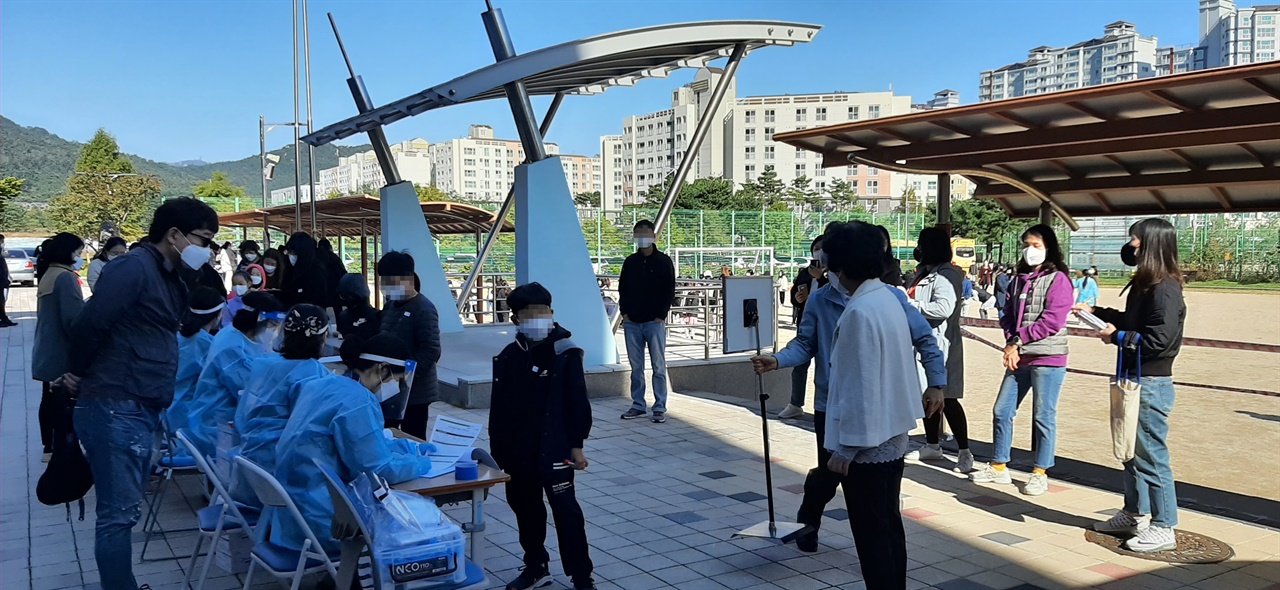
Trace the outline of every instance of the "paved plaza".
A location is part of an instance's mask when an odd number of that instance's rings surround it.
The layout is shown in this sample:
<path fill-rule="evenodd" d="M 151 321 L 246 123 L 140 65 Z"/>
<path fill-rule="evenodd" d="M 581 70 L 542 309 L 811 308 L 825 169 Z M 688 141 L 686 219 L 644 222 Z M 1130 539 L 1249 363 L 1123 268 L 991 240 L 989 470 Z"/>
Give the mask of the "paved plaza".
<path fill-rule="evenodd" d="M 1217 565 L 1173 565 L 1119 555 L 1085 541 L 1083 526 L 1106 517 L 1120 505 L 1114 459 L 1091 416 L 1105 397 L 1105 379 L 1069 376 L 1060 413 L 1059 464 L 1049 494 L 1036 498 L 1020 495 L 1016 486 L 976 486 L 944 465 L 907 464 L 902 499 L 909 547 L 909 587 L 949 590 L 996 588 L 1280 589 L 1280 532 L 1248 521 L 1280 520 L 1275 507 L 1280 488 L 1273 457 L 1280 423 L 1255 416 L 1280 416 L 1280 399 L 1188 388 L 1180 389 L 1171 438 L 1180 492 L 1191 491 L 1198 509 L 1182 509 L 1180 528 L 1229 542 L 1237 556 Z M 731 540 L 733 532 L 766 518 L 759 416 L 744 401 L 685 391 L 672 396 L 667 424 L 616 420 L 628 404 L 621 398 L 595 401 L 595 426 L 586 451 L 592 467 L 578 478 L 578 494 L 586 513 L 596 577 L 602 589 L 784 589 L 863 588 L 841 495 L 828 507 L 819 553 L 811 554 L 757 540 Z M 34 289 L 15 289 L 9 312 L 22 326 L 0 331 L 0 449 L 0 590 L 98 588 L 93 551 L 93 495 L 84 522 L 61 508 L 38 504 L 33 491 L 41 470 L 36 410 L 41 388 L 30 377 Z M 811 420 L 771 422 L 779 516 L 790 520 L 799 506 L 804 475 L 816 460 Z M 970 394 L 966 399 L 977 455 L 984 459 L 999 354 L 971 342 L 966 351 Z M 489 522 L 487 564 L 494 588 L 514 577 L 521 562 L 512 515 L 498 487 L 486 507 Z M 194 533 L 171 533 L 152 543 L 155 556 L 183 555 L 183 559 L 135 565 L 140 581 L 157 590 L 180 588 Z M 200 495 L 195 478 L 184 478 L 160 511 L 161 526 L 170 529 L 189 528 Z M 212 569 L 208 589 L 242 588 L 243 578 Z M 486 424 L 486 412 L 435 404 L 434 411 Z M 565 587 L 552 533 L 548 539 L 560 587 Z M 1020 418 L 1016 442 L 1025 451 L 1029 430 Z M 1251 386 L 1274 390 L 1274 380 L 1254 375 Z M 1228 350 L 1220 363 L 1225 375 L 1237 361 Z M 446 511 L 463 520 L 470 513 L 461 505 Z M 1258 360 L 1274 377 L 1276 360 Z M 142 534 L 135 531 L 135 558 L 142 547 Z M 1090 343 L 1072 339 L 1073 353 Z M 1268 331 L 1253 341 L 1276 342 Z M 263 576 L 260 588 L 279 588 Z M 1026 473 L 1015 472 L 1015 482 L 1025 481 Z"/>

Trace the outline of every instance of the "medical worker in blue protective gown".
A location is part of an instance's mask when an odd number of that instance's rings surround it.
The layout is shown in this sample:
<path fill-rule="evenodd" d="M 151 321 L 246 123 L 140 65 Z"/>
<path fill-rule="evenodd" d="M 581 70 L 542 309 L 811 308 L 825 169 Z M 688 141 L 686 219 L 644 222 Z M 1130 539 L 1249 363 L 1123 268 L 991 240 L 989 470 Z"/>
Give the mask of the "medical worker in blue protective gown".
<path fill-rule="evenodd" d="M 246 385 L 240 402 L 235 411 L 234 422 L 240 441 L 236 452 L 269 472 L 273 472 L 276 464 L 276 448 L 301 386 L 310 380 L 333 375 L 319 360 L 327 336 L 328 316 L 324 310 L 311 304 L 298 304 L 288 310 L 283 321 L 281 342 L 275 347 L 277 354 L 258 360 L 252 367 L 252 377 Z M 253 506 L 260 504 L 247 485 L 238 485 L 233 493 L 237 500 Z"/>
<path fill-rule="evenodd" d="M 382 334 L 366 340 L 354 337 L 344 342 L 341 351 L 342 360 L 350 370 L 348 376 L 333 375 L 307 382 L 301 389 L 276 450 L 277 462 L 274 473 L 293 499 L 313 532 L 330 554 L 339 550 L 338 543 L 331 538 L 331 521 L 334 511 L 323 474 L 312 460 L 317 460 L 347 483 L 362 473 L 372 473 L 394 484 L 411 480 L 426 472 L 431 466 L 426 454 L 435 448 L 431 445 L 403 439 L 389 439 L 383 435 L 383 415 L 376 395 L 386 385 L 394 385 L 405 378 L 405 355 L 411 348 L 398 337 Z M 277 514 L 272 520 L 271 541 L 292 550 L 300 550 L 307 537 L 289 516 Z"/>
<path fill-rule="evenodd" d="M 232 323 L 232 329 L 222 330 L 214 337 L 203 369 L 197 382 L 189 409 L 187 424 L 189 438 L 205 456 L 214 458 L 219 434 L 219 427 L 232 421 L 243 389 L 250 378 L 250 368 L 254 361 L 270 353 L 269 345 L 279 328 L 283 306 L 274 296 L 264 293 L 249 293 L 244 298 L 245 308 L 237 312 Z"/>
<path fill-rule="evenodd" d="M 187 409 L 187 436 L 206 457 L 216 457 L 219 427 L 229 423 L 236 414 L 236 408 L 242 390 L 250 377 L 250 367 L 253 362 L 270 353 L 269 344 L 279 329 L 283 308 L 281 301 L 267 293 L 247 293 L 243 310 L 237 311 L 232 320 L 232 328 L 218 331 L 211 344 Z"/>
<path fill-rule="evenodd" d="M 225 299 L 213 288 L 201 287 L 192 291 L 189 297 L 188 308 L 181 322 L 177 339 L 179 353 L 173 401 L 162 415 L 168 431 L 174 431 L 188 426 L 189 407 L 199 377 L 204 366 L 214 336 L 209 331 L 219 326 Z M 174 452 L 185 456 L 185 448 L 180 447 Z"/>

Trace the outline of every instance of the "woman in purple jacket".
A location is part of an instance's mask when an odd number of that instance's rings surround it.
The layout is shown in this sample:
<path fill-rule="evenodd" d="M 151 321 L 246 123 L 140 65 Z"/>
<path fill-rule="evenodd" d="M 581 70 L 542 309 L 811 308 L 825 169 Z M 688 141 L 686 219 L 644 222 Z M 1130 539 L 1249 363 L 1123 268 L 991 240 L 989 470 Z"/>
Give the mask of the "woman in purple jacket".
<path fill-rule="evenodd" d="M 993 408 L 993 457 L 990 465 L 970 477 L 974 482 L 1010 484 L 1012 479 L 1006 466 L 1010 459 L 1013 434 L 1013 422 L 1018 406 L 1030 389 L 1033 393 L 1032 446 L 1035 464 L 1033 472 L 1022 491 L 1025 495 L 1040 496 L 1048 490 L 1047 469 L 1053 467 L 1056 438 L 1056 407 L 1065 376 L 1068 354 L 1066 322 L 1074 301 L 1073 288 L 1058 240 L 1052 229 L 1045 225 L 1035 225 L 1022 234 L 1023 256 L 1017 267 L 1017 275 L 1011 283 L 1001 323 L 1006 339 L 1003 361 L 1006 372 Z"/>

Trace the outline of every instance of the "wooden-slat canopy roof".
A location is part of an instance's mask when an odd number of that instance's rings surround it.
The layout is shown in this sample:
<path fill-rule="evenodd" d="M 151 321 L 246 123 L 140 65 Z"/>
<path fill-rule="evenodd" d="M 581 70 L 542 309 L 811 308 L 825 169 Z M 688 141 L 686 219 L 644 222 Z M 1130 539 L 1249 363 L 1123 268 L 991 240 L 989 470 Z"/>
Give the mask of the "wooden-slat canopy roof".
<path fill-rule="evenodd" d="M 316 215 L 321 235 L 328 237 L 360 237 L 363 230 L 367 236 L 381 234 L 380 216 L 380 198 L 363 195 L 315 201 Z M 487 233 L 496 219 L 495 213 L 469 205 L 449 202 L 425 202 L 420 205 L 433 235 Z M 291 233 L 309 225 L 310 204 L 304 203 L 302 224 L 295 217 L 295 208 L 292 204 L 219 216 L 222 227 L 259 229 L 265 226 L 284 233 Z M 514 226 L 510 221 L 503 223 L 502 232 L 514 232 Z"/>
<path fill-rule="evenodd" d="M 977 183 L 975 197 L 994 199 L 1013 216 L 1034 216 L 1046 199 L 1060 217 L 1087 216 L 1280 211 L 1280 62 L 1266 62 L 922 112 L 777 134 L 774 139 L 822 154 L 824 167 L 864 164 L 902 172 L 962 174 Z"/>

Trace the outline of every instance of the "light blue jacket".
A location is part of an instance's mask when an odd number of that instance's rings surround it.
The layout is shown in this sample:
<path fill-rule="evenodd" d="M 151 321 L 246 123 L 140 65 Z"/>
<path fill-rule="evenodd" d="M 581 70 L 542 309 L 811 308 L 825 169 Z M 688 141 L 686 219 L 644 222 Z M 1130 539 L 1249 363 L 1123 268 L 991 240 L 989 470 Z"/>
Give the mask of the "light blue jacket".
<path fill-rule="evenodd" d="M 775 355 L 780 368 L 794 367 L 816 358 L 814 377 L 815 388 L 814 409 L 818 412 L 825 412 L 828 392 L 830 359 L 836 328 L 840 317 L 844 312 L 846 299 L 829 284 L 813 292 L 808 300 L 795 338 L 782 350 Z M 944 358 L 933 336 L 933 331 L 924 317 L 911 306 L 905 294 L 898 289 L 890 287 L 890 291 L 894 293 L 905 311 L 913 345 L 924 368 L 928 386 L 944 387 L 946 383 L 946 371 Z"/>

